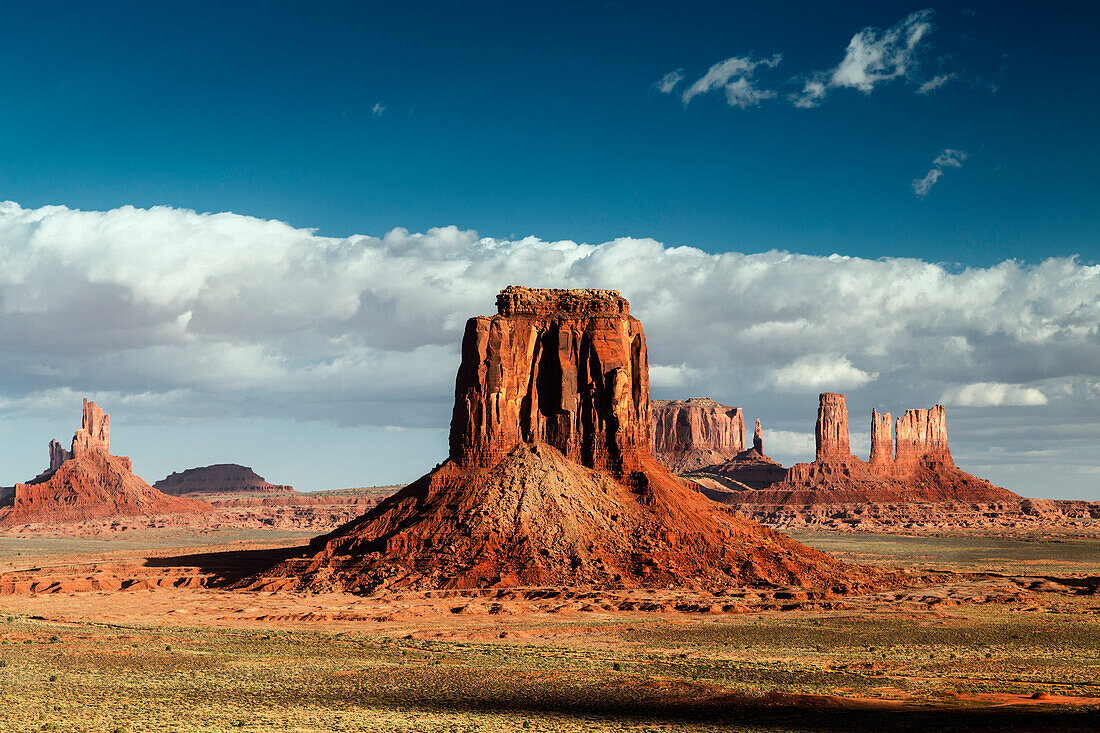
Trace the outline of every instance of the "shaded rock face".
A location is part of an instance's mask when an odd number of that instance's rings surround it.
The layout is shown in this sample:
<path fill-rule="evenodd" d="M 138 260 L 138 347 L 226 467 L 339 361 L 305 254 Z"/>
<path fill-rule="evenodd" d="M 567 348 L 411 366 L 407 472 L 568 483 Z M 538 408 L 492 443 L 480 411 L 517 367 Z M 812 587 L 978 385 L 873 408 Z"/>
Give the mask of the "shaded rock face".
<path fill-rule="evenodd" d="M 761 421 L 758 417 L 755 423 L 753 442 L 752 448 L 758 453 L 763 454 L 763 433 Z"/>
<path fill-rule="evenodd" d="M 511 286 L 498 295 L 498 315 L 469 319 L 464 336 L 450 436 L 450 458 L 465 466 L 492 466 L 520 443 L 546 443 L 585 467 L 607 470 L 620 475 L 635 468 L 640 457 L 650 454 L 650 428 L 647 348 L 640 323 L 629 315 L 629 304 L 616 291 L 532 289 Z"/>
<path fill-rule="evenodd" d="M 883 572 L 841 562 L 740 517 L 731 509 L 711 501 L 659 464 L 650 453 L 649 395 L 645 337 L 625 300 L 613 291 L 532 290 L 512 287 L 500 293 L 497 316 L 471 319 L 467 325 L 458 375 L 448 460 L 358 519 L 311 543 L 314 556 L 287 562 L 241 584 L 247 588 L 285 587 L 288 582 L 311 589 L 374 592 L 385 589 L 613 584 L 618 587 L 671 586 L 714 589 L 735 584 L 794 584 L 845 590 L 881 582 Z"/>
<path fill-rule="evenodd" d="M 740 408 L 726 406 L 708 398 L 692 398 L 687 400 L 665 401 L 652 401 L 653 453 L 661 463 L 675 473 L 694 470 L 730 460 L 743 450 L 744 438 L 744 418 Z"/>
<path fill-rule="evenodd" d="M 235 464 L 216 464 L 210 466 L 193 468 L 180 472 L 174 472 L 167 477 L 155 483 L 154 488 L 168 495 L 209 494 L 284 494 L 295 493 L 292 486 L 271 484 L 248 467 Z"/>
<path fill-rule="evenodd" d="M 849 430 L 847 409 L 844 395 L 835 393 L 822 393 L 819 397 L 819 409 L 815 432 L 816 444 L 816 455 L 818 462 L 835 460 L 846 461 L 852 458 L 849 445 Z"/>
<path fill-rule="evenodd" d="M 50 468 L 31 482 L 16 484 L 13 493 L 0 508 L 0 526 L 45 522 L 49 523 L 81 521 L 101 517 L 203 512 L 213 509 L 209 505 L 195 500 L 170 497 L 154 489 L 133 474 L 130 458 L 109 455 L 110 435 L 109 418 L 96 404 L 84 399 L 82 426 L 75 432 L 71 450 L 66 451 L 56 439 L 49 443 Z"/>

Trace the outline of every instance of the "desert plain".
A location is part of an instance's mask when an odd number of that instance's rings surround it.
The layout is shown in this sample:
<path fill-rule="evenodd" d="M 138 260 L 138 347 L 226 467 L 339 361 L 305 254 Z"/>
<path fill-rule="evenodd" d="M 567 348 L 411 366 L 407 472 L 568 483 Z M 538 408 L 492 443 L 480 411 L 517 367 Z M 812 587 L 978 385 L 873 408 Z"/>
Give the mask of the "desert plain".
<path fill-rule="evenodd" d="M 700 594 L 673 589 L 523 588 L 385 593 L 374 595 L 227 590 L 226 585 L 285 554 L 300 551 L 311 531 L 137 527 L 107 535 L 66 529 L 0 536 L 0 696 L 3 730 L 117 731 L 560 730 L 1095 730 L 1100 722 L 1100 528 L 1083 526 L 1048 532 L 1006 530 L 906 533 L 822 531 L 795 533 L 794 538 L 846 560 L 927 572 L 931 578 L 922 587 L 839 598 L 812 598 L 797 588 L 731 588 L 704 607 Z"/>

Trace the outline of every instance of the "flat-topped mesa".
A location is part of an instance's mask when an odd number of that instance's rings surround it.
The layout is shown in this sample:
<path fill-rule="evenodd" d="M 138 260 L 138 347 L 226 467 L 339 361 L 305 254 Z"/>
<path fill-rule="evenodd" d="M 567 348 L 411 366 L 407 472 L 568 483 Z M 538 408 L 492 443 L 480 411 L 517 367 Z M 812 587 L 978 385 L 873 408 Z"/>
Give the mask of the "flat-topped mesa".
<path fill-rule="evenodd" d="M 629 303 L 616 290 L 531 288 L 520 286 L 508 286 L 498 294 L 496 303 L 499 315 L 507 317 L 516 316 L 561 317 L 569 318 L 602 316 L 606 317 L 625 318 L 629 316 Z"/>
<path fill-rule="evenodd" d="M 816 444 L 816 461 L 821 462 L 846 462 L 852 460 L 849 442 L 848 414 L 844 395 L 836 393 L 822 393 L 819 397 L 819 408 L 815 432 Z"/>
<path fill-rule="evenodd" d="M 74 434 L 71 451 L 71 457 L 78 458 L 90 452 L 98 452 L 109 453 L 110 443 L 110 417 L 102 411 L 95 402 L 91 402 L 85 398 L 83 402 L 83 411 L 82 426 Z"/>
<path fill-rule="evenodd" d="M 651 456 L 651 436 L 647 346 L 640 322 L 629 315 L 629 304 L 616 291 L 535 289 L 512 286 L 499 293 L 497 316 L 472 318 L 466 323 L 450 435 L 450 458 L 461 466 L 493 466 L 519 443 L 547 443 L 577 463 L 621 475 L 633 469 L 641 458 Z"/>
<path fill-rule="evenodd" d="M 676 474 L 727 461 L 742 452 L 744 443 L 744 420 L 741 408 L 723 405 L 709 398 L 691 398 L 687 400 L 661 401 L 652 401 L 653 437 L 653 453 L 659 460 Z"/>
<path fill-rule="evenodd" d="M 753 450 L 763 455 L 763 436 L 761 420 L 757 418 L 755 423 L 755 427 L 753 441 Z"/>
<path fill-rule="evenodd" d="M 891 469 L 894 465 L 893 446 L 893 429 L 892 416 L 889 412 L 880 414 L 873 408 L 871 420 L 871 444 L 869 462 L 871 466 L 887 470 Z"/>
<path fill-rule="evenodd" d="M 951 467 L 955 466 L 948 445 L 945 410 L 944 405 L 937 405 L 930 409 L 910 409 L 896 422 L 896 450 L 894 464 L 896 474 L 906 474 L 912 472 L 920 464 L 940 464 Z"/>

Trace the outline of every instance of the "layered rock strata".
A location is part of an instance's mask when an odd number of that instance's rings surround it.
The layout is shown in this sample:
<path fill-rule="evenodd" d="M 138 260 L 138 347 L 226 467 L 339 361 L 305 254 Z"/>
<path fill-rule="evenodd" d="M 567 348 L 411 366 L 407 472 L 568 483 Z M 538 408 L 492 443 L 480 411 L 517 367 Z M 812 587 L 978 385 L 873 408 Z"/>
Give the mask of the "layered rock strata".
<path fill-rule="evenodd" d="M 653 453 L 662 464 L 675 473 L 681 473 L 728 461 L 743 451 L 744 441 L 744 418 L 740 408 L 727 406 L 707 398 L 692 398 L 687 400 L 665 401 L 652 401 Z"/>
<path fill-rule="evenodd" d="M 149 486 L 132 472 L 130 458 L 109 454 L 110 438 L 109 418 L 95 403 L 84 399 L 82 426 L 76 431 L 69 450 L 53 439 L 49 445 L 50 468 L 31 482 L 16 484 L 13 492 L 0 507 L 0 526 L 40 523 L 73 522 L 102 517 L 204 512 L 212 509 L 209 505 L 195 500 L 170 497 Z"/>
<path fill-rule="evenodd" d="M 499 295 L 497 316 L 469 319 L 464 337 L 450 435 L 450 456 L 443 464 L 356 520 L 312 543 L 312 556 L 285 563 L 242 584 L 250 588 L 282 587 L 293 578 L 299 587 L 374 592 L 382 589 L 568 585 L 675 586 L 709 589 L 747 584 L 809 585 L 844 590 L 882 581 L 883 572 L 846 564 L 736 515 L 733 510 L 710 501 L 662 467 L 651 455 L 647 351 L 643 330 L 618 292 L 546 290 L 509 287 Z"/>
<path fill-rule="evenodd" d="M 271 484 L 254 472 L 251 468 L 235 464 L 216 464 L 209 466 L 192 468 L 179 472 L 175 472 L 155 483 L 154 488 L 168 495 L 253 495 L 290 494 L 295 493 L 292 486 Z"/>

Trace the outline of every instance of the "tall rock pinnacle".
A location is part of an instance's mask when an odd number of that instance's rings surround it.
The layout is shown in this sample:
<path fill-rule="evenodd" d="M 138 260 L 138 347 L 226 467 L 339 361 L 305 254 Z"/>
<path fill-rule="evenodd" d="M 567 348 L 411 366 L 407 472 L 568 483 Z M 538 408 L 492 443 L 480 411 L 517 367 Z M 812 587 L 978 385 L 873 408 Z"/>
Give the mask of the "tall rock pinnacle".
<path fill-rule="evenodd" d="M 753 449 L 758 453 L 763 454 L 763 435 L 762 426 L 760 418 L 756 418 L 753 442 Z"/>
<path fill-rule="evenodd" d="M 819 397 L 819 407 L 815 433 L 816 443 L 816 457 L 818 461 L 846 461 L 852 458 L 849 443 L 849 429 L 845 395 L 836 393 L 822 393 Z"/>
<path fill-rule="evenodd" d="M 893 433 L 892 415 L 888 413 L 880 414 L 873 408 L 871 420 L 871 445 L 869 463 L 874 466 L 889 466 L 893 464 Z"/>

